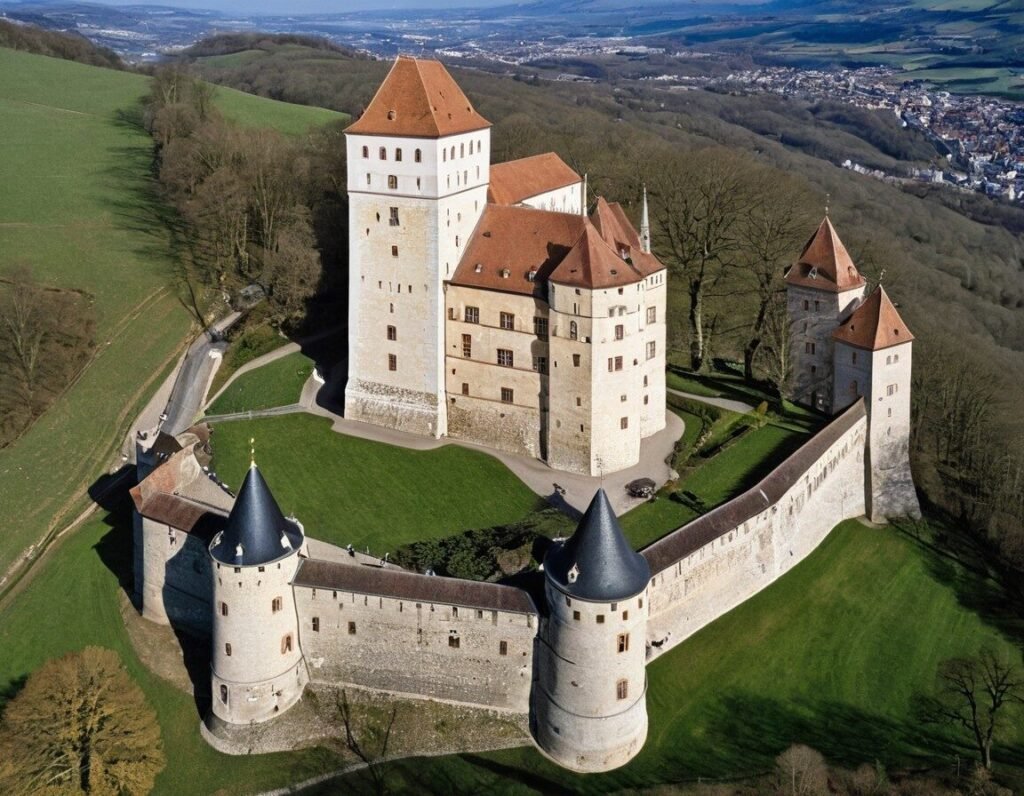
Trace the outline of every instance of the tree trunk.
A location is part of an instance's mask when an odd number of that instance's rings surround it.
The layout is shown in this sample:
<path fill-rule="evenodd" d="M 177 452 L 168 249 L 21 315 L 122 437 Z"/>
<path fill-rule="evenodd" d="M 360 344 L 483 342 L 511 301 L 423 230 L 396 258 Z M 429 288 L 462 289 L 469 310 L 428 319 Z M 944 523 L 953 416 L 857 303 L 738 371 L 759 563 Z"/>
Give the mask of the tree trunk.
<path fill-rule="evenodd" d="M 704 347 L 703 332 L 701 279 L 691 279 L 689 291 L 690 299 L 689 320 L 691 369 L 696 372 L 701 370 L 704 363 Z"/>

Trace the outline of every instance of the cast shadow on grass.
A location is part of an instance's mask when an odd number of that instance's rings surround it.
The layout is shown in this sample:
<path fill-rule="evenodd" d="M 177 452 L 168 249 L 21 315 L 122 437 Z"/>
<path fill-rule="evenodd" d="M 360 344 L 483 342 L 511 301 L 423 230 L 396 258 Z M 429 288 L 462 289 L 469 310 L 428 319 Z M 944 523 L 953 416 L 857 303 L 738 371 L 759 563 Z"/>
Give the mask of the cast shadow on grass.
<path fill-rule="evenodd" d="M 933 506 L 924 505 L 925 513 L 929 518 L 928 525 L 903 519 L 892 521 L 892 527 L 920 550 L 931 575 L 940 584 L 952 588 L 961 606 L 975 614 L 986 624 L 995 629 L 1019 648 L 1024 649 L 1024 600 L 1020 585 L 1014 581 L 1012 573 L 1005 572 L 996 553 L 985 546 L 969 532 L 962 529 L 957 521 L 943 514 Z"/>

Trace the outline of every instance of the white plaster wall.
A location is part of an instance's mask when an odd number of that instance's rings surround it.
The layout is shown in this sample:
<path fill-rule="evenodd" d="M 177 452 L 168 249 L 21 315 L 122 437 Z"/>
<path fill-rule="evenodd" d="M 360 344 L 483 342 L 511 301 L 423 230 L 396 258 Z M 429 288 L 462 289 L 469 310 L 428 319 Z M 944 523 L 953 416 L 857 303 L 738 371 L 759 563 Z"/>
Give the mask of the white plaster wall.
<path fill-rule="evenodd" d="M 213 713 L 225 721 L 238 724 L 266 721 L 286 710 L 300 698 L 308 678 L 301 651 L 294 593 L 291 583 L 298 566 L 299 550 L 282 559 L 262 566 L 233 567 L 213 560 L 213 626 L 211 663 Z M 283 639 L 291 635 L 291 651 L 283 651 Z M 281 598 L 281 610 L 273 611 L 273 598 Z M 227 654 L 227 644 L 231 644 L 231 655 Z"/>
<path fill-rule="evenodd" d="M 543 210 L 557 212 L 576 214 L 582 214 L 582 180 L 578 182 L 524 199 L 521 204 Z"/>
<path fill-rule="evenodd" d="M 870 392 L 867 397 L 870 433 L 868 445 L 869 469 L 869 516 L 875 521 L 901 516 L 921 516 L 910 468 L 909 450 L 911 405 L 912 342 L 902 344 L 871 352 Z"/>
<path fill-rule="evenodd" d="M 667 351 L 667 271 L 660 271 L 647 277 L 644 282 L 644 298 L 639 321 L 644 343 L 641 362 L 641 385 L 642 395 L 640 409 L 640 435 L 642 439 L 661 431 L 665 427 L 666 405 L 665 359 Z M 649 340 L 654 342 L 656 354 L 653 359 L 646 359 L 646 344 Z M 655 323 L 647 324 L 647 308 L 653 308 L 655 312 Z"/>
<path fill-rule="evenodd" d="M 525 713 L 528 709 L 537 616 L 533 615 L 413 601 L 341 591 L 295 587 L 296 600 L 301 626 L 302 646 L 313 681 L 333 684 L 349 683 L 373 689 L 500 708 Z M 451 636 L 459 637 L 457 649 L 448 643 Z M 319 630 L 313 630 L 313 617 L 317 618 Z M 501 654 L 501 641 L 505 641 L 505 654 Z"/>
<path fill-rule="evenodd" d="M 141 581 L 142 613 L 145 618 L 156 623 L 187 629 L 203 634 L 210 633 L 211 575 L 206 546 L 202 540 L 184 531 L 136 514 L 135 527 L 142 544 L 141 549 L 142 576 Z"/>
<path fill-rule="evenodd" d="M 665 652 L 775 581 L 810 554 L 841 520 L 864 515 L 866 419 L 862 418 L 837 440 L 776 503 L 690 555 L 652 576 L 650 587 L 650 613 L 648 633 L 652 656 Z M 712 511 L 727 512 L 729 503 Z M 674 533 L 687 533 L 685 526 Z"/>

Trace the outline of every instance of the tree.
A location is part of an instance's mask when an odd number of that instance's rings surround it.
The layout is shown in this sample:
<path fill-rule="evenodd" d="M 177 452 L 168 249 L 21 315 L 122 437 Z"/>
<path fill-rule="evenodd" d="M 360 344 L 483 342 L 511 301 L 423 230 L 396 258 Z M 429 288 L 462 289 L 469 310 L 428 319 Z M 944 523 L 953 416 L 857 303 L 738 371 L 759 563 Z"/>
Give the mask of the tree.
<path fill-rule="evenodd" d="M 983 649 L 977 656 L 948 659 L 940 664 L 937 674 L 936 694 L 918 697 L 918 709 L 921 719 L 926 722 L 947 724 L 964 730 L 968 733 L 985 769 L 990 770 L 992 765 L 992 748 L 997 734 L 1006 723 L 1006 707 L 1024 702 L 1024 676 L 1019 668 L 991 649 Z"/>
<path fill-rule="evenodd" d="M 336 696 L 336 706 L 344 728 L 346 748 L 362 762 L 373 784 L 374 792 L 382 796 L 386 791 L 386 780 L 382 765 L 386 760 L 391 734 L 397 714 L 397 708 L 393 707 L 381 721 L 370 719 L 363 721 L 361 728 L 356 728 L 357 720 L 354 716 L 348 701 L 346 692 L 343 688 L 339 696 Z"/>
<path fill-rule="evenodd" d="M 296 207 L 291 211 L 288 223 L 280 223 L 276 249 L 265 253 L 264 278 L 266 289 L 278 323 L 285 325 L 295 322 L 303 316 L 307 301 L 316 293 L 321 274 L 320 256 L 315 247 L 315 238 L 304 207 Z"/>
<path fill-rule="evenodd" d="M 148 705 L 141 689 L 132 681 L 115 652 L 97 647 L 90 647 L 47 662 L 29 677 L 23 690 L 7 705 L 0 728 L 0 788 L 9 794 L 144 794 L 150 791 L 165 762 L 156 715 Z"/>
<path fill-rule="evenodd" d="M 819 752 L 805 745 L 797 744 L 790 747 L 776 758 L 776 768 L 780 791 L 795 796 L 815 796 L 828 792 L 828 768 L 824 758 Z"/>

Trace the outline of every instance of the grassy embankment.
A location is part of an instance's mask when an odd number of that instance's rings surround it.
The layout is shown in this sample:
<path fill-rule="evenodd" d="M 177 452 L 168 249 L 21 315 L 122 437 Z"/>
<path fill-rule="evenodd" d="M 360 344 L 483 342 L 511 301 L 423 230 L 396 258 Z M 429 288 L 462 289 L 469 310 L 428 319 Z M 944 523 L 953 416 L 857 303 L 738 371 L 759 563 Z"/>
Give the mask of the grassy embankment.
<path fill-rule="evenodd" d="M 300 352 L 294 352 L 241 375 L 211 404 L 207 411 L 208 416 L 291 405 L 298 402 L 303 386 L 312 373 L 314 365 L 313 360 Z"/>
<path fill-rule="evenodd" d="M 88 504 L 85 490 L 109 465 L 128 424 L 167 373 L 190 329 L 190 319 L 174 288 L 174 254 L 165 223 L 165 210 L 155 198 L 151 176 L 152 142 L 138 123 L 140 99 L 148 92 L 149 78 L 0 48 L 0 184 L 0 269 L 28 264 L 42 281 L 59 287 L 85 290 L 94 297 L 98 323 L 96 356 L 78 380 L 20 440 L 0 452 L 0 496 L 8 516 L 17 517 L 0 538 L 0 573 L 50 529 L 70 520 Z M 215 100 L 227 117 L 249 125 L 273 125 L 290 134 L 341 116 L 326 110 L 283 104 L 218 87 Z"/>

